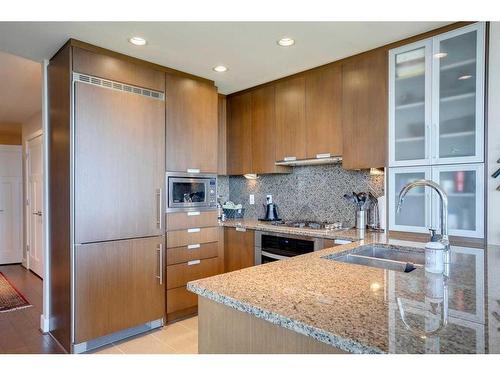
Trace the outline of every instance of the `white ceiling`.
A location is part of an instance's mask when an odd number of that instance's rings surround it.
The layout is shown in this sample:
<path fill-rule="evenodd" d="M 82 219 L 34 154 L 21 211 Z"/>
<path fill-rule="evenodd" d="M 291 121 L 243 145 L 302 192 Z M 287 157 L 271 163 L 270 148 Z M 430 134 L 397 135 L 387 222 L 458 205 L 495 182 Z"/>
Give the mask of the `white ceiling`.
<path fill-rule="evenodd" d="M 36 62 L 0 51 L 0 123 L 21 123 L 33 115 L 41 110 L 42 83 L 41 82 L 41 64 Z"/>
<path fill-rule="evenodd" d="M 450 22 L 15 22 L 0 22 L 0 49 L 37 61 L 49 58 L 71 37 L 132 56 L 214 80 L 222 93 L 227 94 L 352 55 L 445 25 Z M 276 41 L 285 36 L 294 38 L 297 42 L 293 47 L 285 48 L 277 46 Z M 132 36 L 140 36 L 148 40 L 148 45 L 141 47 L 131 45 L 127 39 Z M 211 68 L 220 64 L 228 66 L 229 70 L 225 73 L 215 73 Z"/>

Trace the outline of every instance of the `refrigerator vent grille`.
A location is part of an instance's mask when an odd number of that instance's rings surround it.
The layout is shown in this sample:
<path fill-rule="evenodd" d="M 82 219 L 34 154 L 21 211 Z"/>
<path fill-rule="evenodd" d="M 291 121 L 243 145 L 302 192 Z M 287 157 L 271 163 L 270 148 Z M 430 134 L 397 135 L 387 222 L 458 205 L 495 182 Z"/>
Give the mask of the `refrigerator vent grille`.
<path fill-rule="evenodd" d="M 161 100 L 165 99 L 163 92 L 155 91 L 121 83 L 103 79 L 84 74 L 78 73 L 73 73 L 73 82 L 80 82 L 103 87 L 108 88 L 114 90 L 126 92 L 151 98 Z"/>

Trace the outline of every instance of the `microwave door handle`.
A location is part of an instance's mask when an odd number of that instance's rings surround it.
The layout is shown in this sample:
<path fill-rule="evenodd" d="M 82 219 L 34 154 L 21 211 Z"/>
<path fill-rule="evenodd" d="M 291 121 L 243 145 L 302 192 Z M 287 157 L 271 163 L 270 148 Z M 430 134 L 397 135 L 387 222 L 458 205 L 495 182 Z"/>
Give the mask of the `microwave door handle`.
<path fill-rule="evenodd" d="M 265 256 L 272 259 L 279 260 L 288 259 L 289 257 L 279 255 L 267 252 L 268 251 L 261 251 L 261 255 Z"/>

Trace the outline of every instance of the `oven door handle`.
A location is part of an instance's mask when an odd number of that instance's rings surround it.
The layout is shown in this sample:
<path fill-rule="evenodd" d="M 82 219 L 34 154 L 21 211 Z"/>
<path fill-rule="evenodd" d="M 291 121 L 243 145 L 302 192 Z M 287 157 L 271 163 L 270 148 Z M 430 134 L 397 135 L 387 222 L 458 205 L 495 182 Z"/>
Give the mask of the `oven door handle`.
<path fill-rule="evenodd" d="M 261 255 L 272 259 L 279 260 L 288 259 L 289 257 L 279 255 L 267 252 L 268 251 L 261 251 Z"/>

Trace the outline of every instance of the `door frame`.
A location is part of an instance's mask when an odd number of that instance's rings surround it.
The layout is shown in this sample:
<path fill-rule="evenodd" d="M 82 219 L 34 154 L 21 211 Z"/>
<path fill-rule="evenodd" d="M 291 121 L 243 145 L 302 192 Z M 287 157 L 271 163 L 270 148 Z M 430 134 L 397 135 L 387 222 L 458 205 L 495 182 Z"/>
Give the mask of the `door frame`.
<path fill-rule="evenodd" d="M 27 204 L 29 196 L 29 172 L 28 149 L 28 142 L 40 136 L 41 136 L 42 146 L 42 181 L 43 183 L 46 172 L 45 165 L 43 162 L 43 151 L 45 142 L 43 129 L 40 129 L 28 135 L 25 140 L 23 146 L 23 158 L 25 162 L 24 169 L 23 187 L 25 198 L 23 202 L 25 215 L 24 220 L 24 226 L 26 238 L 25 244 L 26 258 L 26 268 L 30 271 L 30 263 L 28 251 L 28 248 L 31 249 L 30 234 L 30 205 Z M 45 244 L 45 231 L 42 229 L 42 255 L 44 258 L 44 264 L 46 259 Z M 43 197 L 45 193 L 45 184 L 42 183 L 42 195 Z"/>

